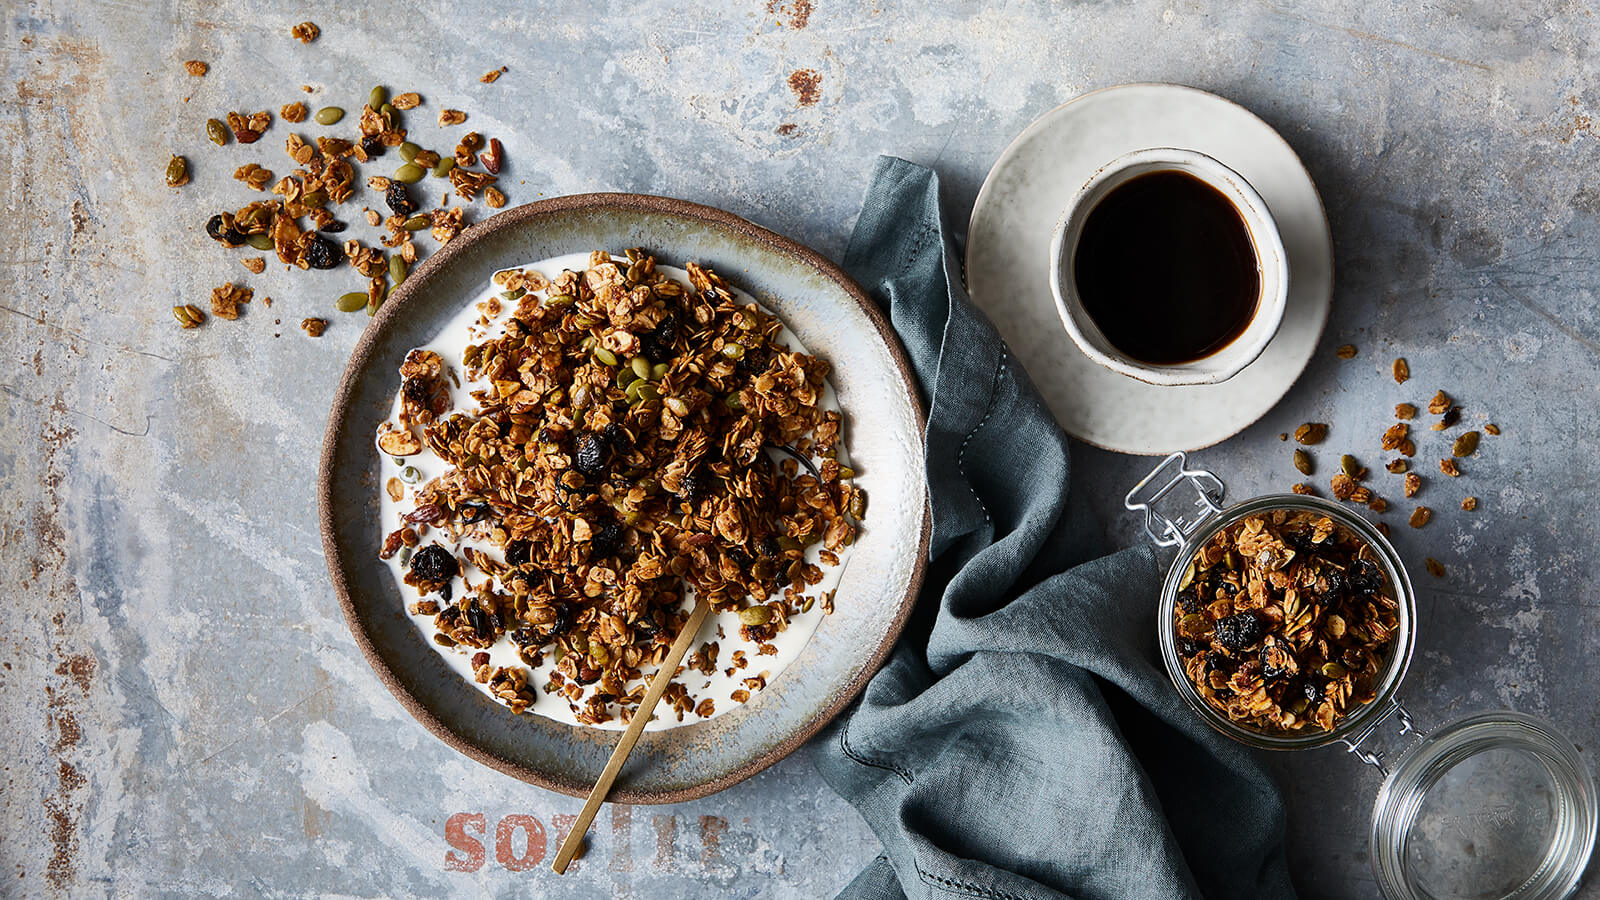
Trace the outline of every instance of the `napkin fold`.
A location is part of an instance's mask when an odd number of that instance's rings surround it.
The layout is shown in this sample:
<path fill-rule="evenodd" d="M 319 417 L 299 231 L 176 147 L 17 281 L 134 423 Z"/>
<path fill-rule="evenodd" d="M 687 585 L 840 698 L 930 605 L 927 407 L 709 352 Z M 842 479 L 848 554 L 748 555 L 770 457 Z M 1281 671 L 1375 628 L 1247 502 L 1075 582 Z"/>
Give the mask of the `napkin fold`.
<path fill-rule="evenodd" d="M 913 364 L 929 411 L 925 448 L 934 520 L 929 565 L 916 612 L 894 652 L 855 705 L 822 733 L 813 756 L 825 780 L 860 811 L 883 844 L 883 853 L 842 892 L 843 898 L 976 897 L 1000 900 L 1055 898 L 1293 897 L 1284 857 L 1284 804 L 1262 765 L 1244 748 L 1211 730 L 1180 702 L 1156 656 L 1154 620 L 1161 575 L 1152 549 L 1143 546 L 1099 557 L 1092 525 L 1069 490 L 1069 444 L 1019 364 L 962 287 L 960 257 L 941 207 L 937 174 L 901 159 L 880 157 L 845 257 L 845 267 L 888 313 Z"/>

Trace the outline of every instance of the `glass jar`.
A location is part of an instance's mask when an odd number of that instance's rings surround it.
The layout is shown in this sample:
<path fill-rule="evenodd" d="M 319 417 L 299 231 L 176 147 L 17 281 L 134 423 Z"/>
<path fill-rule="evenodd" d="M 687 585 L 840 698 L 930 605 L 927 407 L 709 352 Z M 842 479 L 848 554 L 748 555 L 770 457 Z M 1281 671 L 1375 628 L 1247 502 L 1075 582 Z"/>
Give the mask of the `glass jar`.
<path fill-rule="evenodd" d="M 1329 500 L 1299 494 L 1268 494 L 1225 507 L 1223 482 L 1205 469 L 1189 469 L 1186 453 L 1172 453 L 1128 493 L 1124 506 L 1144 515 L 1145 531 L 1158 546 L 1178 548 L 1158 600 L 1157 639 L 1170 679 L 1190 708 L 1213 728 L 1248 746 L 1270 750 L 1305 750 L 1337 742 L 1385 776 L 1375 802 L 1371 836 L 1373 868 L 1382 893 L 1393 898 L 1563 898 L 1575 890 L 1596 842 L 1597 788 L 1575 746 L 1548 723 L 1513 711 L 1486 712 L 1456 720 L 1427 735 L 1417 728 L 1397 696 L 1415 649 L 1415 596 L 1406 568 L 1387 538 L 1364 518 Z M 1206 703 L 1184 672 L 1175 637 L 1175 606 L 1188 561 L 1218 532 L 1246 518 L 1275 510 L 1320 512 L 1368 543 L 1389 580 L 1397 604 L 1395 644 L 1378 677 L 1374 700 L 1350 712 L 1331 729 L 1307 734 L 1270 734 L 1237 724 Z M 1385 721 L 1415 738 L 1389 770 L 1381 753 L 1362 746 Z M 1155 508 L 1185 485 L 1197 495 L 1179 514 L 1170 516 Z"/>

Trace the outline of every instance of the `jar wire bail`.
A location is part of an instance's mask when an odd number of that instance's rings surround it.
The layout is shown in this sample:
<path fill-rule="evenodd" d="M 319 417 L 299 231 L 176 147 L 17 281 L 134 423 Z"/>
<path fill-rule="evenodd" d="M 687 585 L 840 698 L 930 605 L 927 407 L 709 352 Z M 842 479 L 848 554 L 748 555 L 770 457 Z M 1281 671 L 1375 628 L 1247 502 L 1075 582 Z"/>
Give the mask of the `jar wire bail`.
<path fill-rule="evenodd" d="M 1145 532 L 1158 547 L 1179 547 L 1206 520 L 1221 513 L 1225 486 L 1217 476 L 1207 470 L 1188 468 L 1186 453 L 1179 451 L 1168 456 L 1130 490 L 1123 501 L 1127 510 L 1143 513 Z M 1193 487 L 1197 495 L 1192 511 L 1170 518 L 1153 507 L 1185 481 Z"/>

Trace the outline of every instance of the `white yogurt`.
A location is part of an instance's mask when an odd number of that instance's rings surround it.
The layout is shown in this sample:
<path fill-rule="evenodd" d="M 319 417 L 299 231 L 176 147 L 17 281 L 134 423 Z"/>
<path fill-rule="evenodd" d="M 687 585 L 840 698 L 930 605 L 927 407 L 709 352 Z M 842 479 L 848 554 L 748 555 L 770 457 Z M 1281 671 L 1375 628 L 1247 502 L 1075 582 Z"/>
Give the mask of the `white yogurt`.
<path fill-rule="evenodd" d="M 696 702 L 709 698 L 715 707 L 711 716 L 702 718 L 690 710 L 679 720 L 676 711 L 661 703 L 645 730 L 664 730 L 720 716 L 740 705 L 730 697 L 736 690 L 747 690 L 753 703 L 760 691 L 743 680 L 762 674 L 769 686 L 800 653 L 825 614 L 822 596 L 836 587 L 855 546 L 841 547 L 839 566 L 824 566 L 819 560 L 820 542 L 807 549 L 807 560 L 823 569 L 823 581 L 807 589 L 806 596 L 818 598 L 809 612 L 792 611 L 787 628 L 769 642 L 777 654 L 760 656 L 757 643 L 740 639 L 740 622 L 735 612 L 711 613 L 684 660 L 711 641 L 720 644 L 716 670 L 710 677 L 688 668 L 678 677 Z M 517 304 L 502 302 L 500 314 L 490 318 L 481 307 L 502 290 L 491 283 L 423 348 L 439 354 L 448 372 L 463 380 L 458 388 L 446 374 L 455 408 L 467 411 L 476 407 L 469 392 L 488 387 L 486 380 L 467 381 L 462 359 L 465 347 L 500 335 Z M 414 492 L 448 470 L 447 463 L 425 447 L 421 453 L 403 459 L 380 478 L 380 507 L 384 533 L 403 526 L 402 516 L 415 508 Z M 491 666 L 528 668 L 509 639 L 502 638 L 486 651 L 463 646 L 444 648 L 431 641 L 434 631 L 432 615 L 409 615 L 413 623 L 430 643 L 464 679 L 475 684 L 470 659 L 476 652 L 489 652 Z M 580 699 L 570 702 L 563 692 L 545 692 L 556 663 L 547 651 L 542 664 L 532 668 L 529 684 L 537 698 L 528 711 L 562 722 L 581 726 L 574 713 L 599 685 L 589 685 Z M 504 559 L 500 551 L 487 542 L 470 537 L 459 543 L 450 543 L 445 532 L 432 528 L 423 540 L 440 542 L 456 554 L 463 570 L 453 581 L 453 597 L 465 597 L 465 580 L 481 583 L 488 577 L 462 557 L 462 548 L 472 545 L 496 559 Z M 588 267 L 588 253 L 573 253 L 515 268 L 535 269 L 549 278 L 568 268 L 579 272 Z M 390 498 L 383 486 L 409 464 L 422 474 L 415 484 L 406 485 L 403 498 L 397 502 Z M 405 570 L 398 553 L 386 562 L 408 607 L 419 598 L 415 589 L 403 582 Z M 827 410 L 840 409 L 832 385 L 825 379 L 818 407 Z M 807 351 L 785 326 L 778 338 L 792 350 Z M 687 287 L 687 273 L 683 269 L 660 265 L 656 267 Z M 625 728 L 613 705 L 613 719 L 594 727 L 610 730 Z M 743 649 L 748 664 L 742 669 L 734 669 L 733 653 Z M 399 423 L 400 397 L 396 396 L 389 421 Z M 686 587 L 680 609 L 689 610 L 694 599 Z M 740 303 L 755 303 L 755 299 L 733 287 Z M 849 465 L 841 439 L 837 457 L 840 465 Z M 647 682 L 656 669 L 648 664 L 642 667 L 642 679 Z M 633 681 L 626 686 L 630 690 L 641 682 Z M 488 696 L 487 685 L 477 685 Z"/>

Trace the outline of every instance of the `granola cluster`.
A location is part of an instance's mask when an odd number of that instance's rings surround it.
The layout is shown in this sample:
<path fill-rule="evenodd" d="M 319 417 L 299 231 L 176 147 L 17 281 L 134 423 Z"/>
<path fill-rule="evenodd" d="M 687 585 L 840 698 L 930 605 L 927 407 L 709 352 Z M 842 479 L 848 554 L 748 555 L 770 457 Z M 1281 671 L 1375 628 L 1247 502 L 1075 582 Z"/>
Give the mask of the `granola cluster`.
<path fill-rule="evenodd" d="M 403 526 L 388 535 L 380 555 L 409 554 L 407 581 L 424 597 L 412 610 L 433 616 L 439 644 L 484 649 L 509 638 L 523 663 L 539 667 L 549 652 L 557 661 L 544 692 L 566 699 L 580 723 L 627 720 L 646 690 L 645 669 L 661 661 L 687 617 L 685 589 L 709 598 L 714 610 L 738 613 L 740 637 L 757 645 L 757 656 L 776 652 L 769 641 L 817 599 L 806 595 L 824 576 L 806 552 L 816 544 L 822 564 L 838 565 L 840 551 L 853 542 L 866 499 L 838 461 L 841 415 L 820 405 L 828 363 L 784 346 L 781 321 L 752 304 L 743 304 L 716 273 L 689 262 L 687 286 L 657 270 L 653 256 L 631 249 L 624 260 L 596 251 L 583 272 L 565 271 L 551 280 L 531 269 L 503 271 L 494 279 L 513 308 L 502 333 L 466 348 L 463 359 L 475 409 L 453 408 L 453 375 L 436 352 L 415 349 L 404 362 L 398 422 L 385 423 L 377 439 L 383 452 L 402 458 L 429 449 L 449 465 L 444 474 L 418 487 Z M 474 659 L 475 676 L 517 713 L 533 703 L 528 671 L 492 666 L 484 653 Z M 719 662 L 719 643 L 710 641 L 685 660 L 685 670 L 744 669 L 750 662 L 742 650 Z M 674 682 L 663 699 L 677 713 L 713 714 L 715 703 Z M 469 566 L 484 577 L 453 598 L 451 577 Z M 763 673 L 744 680 L 735 702 L 766 685 Z M 435 538 L 463 546 L 461 563 Z M 503 311 L 495 298 L 486 313 L 491 319 Z"/>
<path fill-rule="evenodd" d="M 1322 513 L 1281 509 L 1244 519 L 1221 530 L 1196 551 L 1182 582 L 1174 614 L 1176 642 L 1184 673 L 1208 705 L 1243 727 L 1270 734 L 1297 734 L 1331 729 L 1348 714 L 1374 699 L 1379 677 L 1394 648 L 1399 610 L 1386 576 L 1367 543 Z"/>

